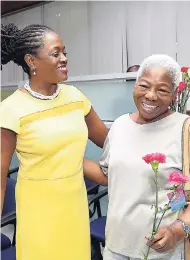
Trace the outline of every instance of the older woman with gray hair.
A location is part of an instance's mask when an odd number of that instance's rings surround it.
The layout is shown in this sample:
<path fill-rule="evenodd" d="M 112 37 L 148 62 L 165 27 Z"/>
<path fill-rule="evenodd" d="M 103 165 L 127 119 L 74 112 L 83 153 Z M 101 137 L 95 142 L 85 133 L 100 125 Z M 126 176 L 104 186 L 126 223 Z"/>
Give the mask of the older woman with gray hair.
<path fill-rule="evenodd" d="M 113 124 L 105 141 L 103 154 L 99 164 L 94 162 L 85 160 L 84 167 L 85 172 L 88 177 L 99 183 L 104 184 L 108 181 L 108 188 L 109 200 L 106 229 L 106 247 L 104 253 L 104 260 L 116 260 L 143 259 L 143 252 L 146 253 L 147 249 L 146 244 L 150 244 L 151 248 L 148 259 L 181 260 L 184 249 L 183 244 L 184 239 L 187 235 L 182 224 L 190 226 L 190 207 L 180 216 L 178 211 L 168 211 L 162 220 L 162 224 L 157 233 L 152 240 L 147 239 L 146 235 L 151 233 L 154 214 L 151 207 L 155 202 L 155 192 L 152 169 L 143 162 L 142 157 L 147 154 L 153 152 L 165 153 L 167 159 L 166 163 L 161 165 L 158 177 L 159 185 L 159 205 L 164 205 L 168 203 L 168 197 L 167 197 L 169 185 L 168 178 L 169 173 L 176 170 L 182 172 L 181 142 L 182 128 L 184 123 L 188 116 L 170 110 L 170 105 L 174 97 L 175 90 L 179 83 L 180 77 L 180 68 L 174 59 L 166 55 L 152 55 L 144 60 L 139 69 L 136 82 L 134 89 L 134 101 L 137 108 L 137 112 L 120 116 Z M 179 216 L 183 222 L 176 221 Z"/>

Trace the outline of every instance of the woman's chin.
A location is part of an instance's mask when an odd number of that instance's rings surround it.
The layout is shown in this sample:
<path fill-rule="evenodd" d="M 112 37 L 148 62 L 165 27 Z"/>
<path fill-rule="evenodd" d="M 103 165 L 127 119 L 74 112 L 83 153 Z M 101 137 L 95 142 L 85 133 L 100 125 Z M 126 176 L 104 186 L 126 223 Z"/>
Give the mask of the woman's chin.
<path fill-rule="evenodd" d="M 167 113 L 167 111 L 161 113 L 147 112 L 143 110 L 144 111 L 139 111 L 139 114 L 144 121 L 151 122 L 156 120 L 156 121 L 160 119 L 165 117 Z"/>
<path fill-rule="evenodd" d="M 160 114 L 155 112 L 157 111 L 145 109 L 143 108 L 140 112 L 139 110 L 139 114 L 141 114 L 141 116 L 145 119 L 152 120 L 150 119 L 154 120 L 156 117 L 160 116 L 158 115 Z"/>
<path fill-rule="evenodd" d="M 67 80 L 68 79 L 68 75 L 64 75 L 64 76 L 58 78 L 57 83 L 60 83 Z"/>

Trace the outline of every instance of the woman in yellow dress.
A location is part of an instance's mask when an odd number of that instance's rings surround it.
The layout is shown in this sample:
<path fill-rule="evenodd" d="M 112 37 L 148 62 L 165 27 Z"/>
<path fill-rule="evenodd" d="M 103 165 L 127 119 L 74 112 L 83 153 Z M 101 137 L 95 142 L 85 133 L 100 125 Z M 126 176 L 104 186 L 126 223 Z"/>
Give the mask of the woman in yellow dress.
<path fill-rule="evenodd" d="M 16 151 L 20 164 L 16 189 L 17 230 L 16 243 L 17 260 L 90 260 L 90 244 L 89 221 L 87 197 L 83 175 L 83 162 L 85 149 L 88 138 L 102 148 L 108 130 L 95 113 L 89 100 L 75 87 L 59 83 L 67 79 L 67 62 L 65 46 L 58 35 L 49 28 L 43 25 L 30 25 L 19 31 L 15 25 L 2 26 L 1 42 L 2 40 L 1 61 L 3 65 L 12 60 L 24 70 L 29 76 L 29 81 L 25 83 L 23 87 L 17 90 L 0 104 L 0 112 L 1 142 L 2 149 L 1 156 L 1 173 L 2 177 L 1 190 L 2 206 L 5 192 L 7 174 L 13 153 Z"/>

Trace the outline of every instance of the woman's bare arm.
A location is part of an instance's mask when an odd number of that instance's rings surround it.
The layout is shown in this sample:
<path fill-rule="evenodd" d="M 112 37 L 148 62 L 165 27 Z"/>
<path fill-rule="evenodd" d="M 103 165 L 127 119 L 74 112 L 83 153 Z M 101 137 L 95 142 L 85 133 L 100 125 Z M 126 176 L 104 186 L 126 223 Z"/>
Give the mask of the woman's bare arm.
<path fill-rule="evenodd" d="M 96 113 L 92 107 L 90 111 L 86 116 L 85 119 L 88 129 L 89 135 L 89 139 L 98 146 L 102 148 L 103 148 L 103 146 L 109 130 L 101 120 Z M 106 185 L 108 184 L 108 180 L 107 176 L 105 176 L 100 166 L 97 162 L 84 158 L 83 169 L 84 167 L 84 175 L 91 180 L 101 185 Z"/>
<path fill-rule="evenodd" d="M 13 131 L 2 128 L 1 129 L 1 212 L 2 212 L 4 200 L 4 198 L 6 187 L 6 181 L 9 168 L 11 162 L 12 156 L 15 150 L 16 146 L 16 133 L 13 132 Z"/>
<path fill-rule="evenodd" d="M 85 119 L 88 129 L 89 135 L 89 139 L 98 146 L 102 148 L 104 144 L 104 142 L 107 136 L 109 130 L 101 120 L 96 113 L 92 107 L 90 111 L 86 116 Z"/>
<path fill-rule="evenodd" d="M 102 171 L 100 166 L 97 162 L 90 160 L 86 158 L 84 158 L 83 169 L 84 167 L 84 175 L 91 180 L 97 183 L 98 184 L 103 185 L 107 185 L 108 183 L 108 177 L 104 175 L 103 171 Z"/>

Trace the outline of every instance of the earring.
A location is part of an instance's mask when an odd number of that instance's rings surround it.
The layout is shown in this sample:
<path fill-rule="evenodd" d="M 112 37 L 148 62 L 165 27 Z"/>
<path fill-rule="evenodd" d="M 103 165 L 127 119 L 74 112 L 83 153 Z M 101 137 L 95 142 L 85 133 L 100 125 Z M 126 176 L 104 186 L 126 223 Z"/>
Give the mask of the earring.
<path fill-rule="evenodd" d="M 35 68 L 31 68 L 31 69 L 33 73 L 33 75 L 37 75 L 36 74 Z"/>

